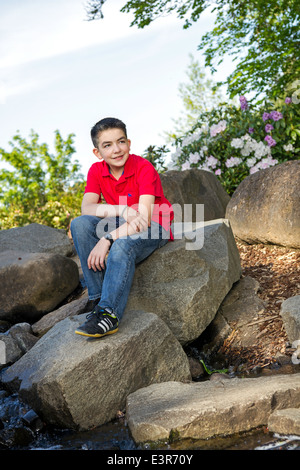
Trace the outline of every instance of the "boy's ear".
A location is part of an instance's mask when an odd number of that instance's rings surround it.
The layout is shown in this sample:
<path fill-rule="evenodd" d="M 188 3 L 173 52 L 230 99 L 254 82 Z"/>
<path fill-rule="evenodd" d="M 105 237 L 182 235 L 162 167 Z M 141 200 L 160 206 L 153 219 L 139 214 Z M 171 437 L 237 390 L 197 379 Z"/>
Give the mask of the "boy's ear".
<path fill-rule="evenodd" d="M 93 151 L 94 154 L 99 160 L 103 160 L 102 156 L 100 154 L 99 150 L 96 148 L 94 148 Z"/>

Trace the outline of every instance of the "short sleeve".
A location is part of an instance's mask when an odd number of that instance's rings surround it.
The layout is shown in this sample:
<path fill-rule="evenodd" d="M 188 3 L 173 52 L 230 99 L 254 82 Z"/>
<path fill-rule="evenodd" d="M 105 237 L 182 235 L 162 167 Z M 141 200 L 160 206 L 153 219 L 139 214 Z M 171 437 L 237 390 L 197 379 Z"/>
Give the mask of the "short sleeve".
<path fill-rule="evenodd" d="M 98 173 L 96 164 L 93 164 L 90 168 L 88 172 L 86 185 L 85 188 L 85 193 L 91 192 L 94 193 L 101 195 L 101 190 L 100 181 Z"/>

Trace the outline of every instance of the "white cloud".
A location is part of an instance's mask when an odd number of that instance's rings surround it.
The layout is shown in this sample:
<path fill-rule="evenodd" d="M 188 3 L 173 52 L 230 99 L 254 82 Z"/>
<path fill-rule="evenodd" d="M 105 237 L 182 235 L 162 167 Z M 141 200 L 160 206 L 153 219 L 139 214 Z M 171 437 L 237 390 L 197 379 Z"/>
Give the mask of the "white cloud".
<path fill-rule="evenodd" d="M 25 2 L 21 0 L 12 0 L 4 9 L 1 15 L 0 22 L 2 37 L 0 48 L 0 54 L 1 58 L 0 69 L 14 66 L 74 51 L 91 45 L 104 43 L 137 33 L 136 28 L 129 28 L 130 18 L 119 12 L 124 0 L 113 0 L 105 13 L 105 21 L 99 21 L 87 22 L 83 0 L 57 0 L 45 1 L 29 0 Z"/>

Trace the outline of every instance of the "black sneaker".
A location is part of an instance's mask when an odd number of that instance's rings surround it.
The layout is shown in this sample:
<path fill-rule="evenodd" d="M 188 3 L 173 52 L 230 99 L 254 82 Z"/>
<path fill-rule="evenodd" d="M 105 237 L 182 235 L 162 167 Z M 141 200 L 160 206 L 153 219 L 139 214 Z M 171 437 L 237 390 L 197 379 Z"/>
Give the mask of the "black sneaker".
<path fill-rule="evenodd" d="M 103 308 L 97 305 L 92 312 L 87 315 L 85 323 L 78 327 L 75 333 L 80 335 L 92 337 L 101 337 L 107 335 L 112 334 L 118 331 L 118 320 L 111 308 Z"/>

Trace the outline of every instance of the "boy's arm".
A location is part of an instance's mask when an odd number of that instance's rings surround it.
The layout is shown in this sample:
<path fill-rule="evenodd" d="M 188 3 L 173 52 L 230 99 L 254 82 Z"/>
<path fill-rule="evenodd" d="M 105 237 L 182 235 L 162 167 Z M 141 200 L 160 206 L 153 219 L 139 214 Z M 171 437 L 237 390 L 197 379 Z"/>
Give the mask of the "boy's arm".
<path fill-rule="evenodd" d="M 114 240 L 120 237 L 128 235 L 132 235 L 136 233 L 146 231 L 151 224 L 151 220 L 155 198 L 155 196 L 149 195 L 140 195 L 139 200 L 138 211 L 130 207 L 126 206 L 118 206 L 121 207 L 127 207 L 121 211 L 120 211 L 127 223 L 122 225 L 117 229 L 111 232 L 111 234 Z"/>
<path fill-rule="evenodd" d="M 119 228 L 111 232 L 112 238 L 115 240 L 123 236 L 129 236 L 142 231 L 146 230 L 151 223 L 151 218 L 155 197 L 151 195 L 142 195 L 139 199 L 139 211 L 137 212 L 130 207 L 125 206 L 116 206 L 120 208 L 123 207 L 122 211 L 124 212 L 123 216 L 127 222 L 119 227 Z M 89 255 L 87 262 L 89 269 L 93 269 L 95 271 L 104 269 L 104 260 L 110 246 L 110 242 L 103 238 L 101 238 Z M 124 207 L 127 209 L 124 211 Z M 95 213 L 90 215 L 96 215 Z"/>
<path fill-rule="evenodd" d="M 95 193 L 85 193 L 82 200 L 81 211 L 82 215 L 92 215 L 96 216 L 100 218 L 111 217 L 115 217 L 121 215 L 127 206 L 125 205 L 114 205 L 99 203 L 99 195 Z"/>

